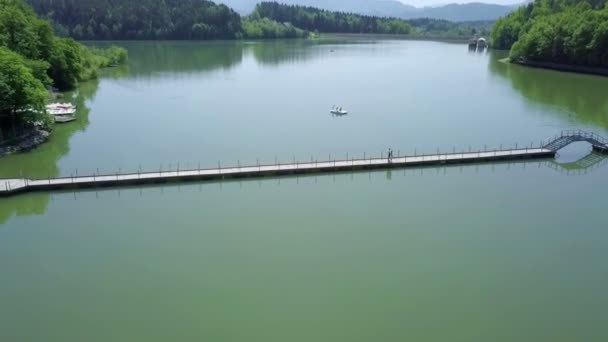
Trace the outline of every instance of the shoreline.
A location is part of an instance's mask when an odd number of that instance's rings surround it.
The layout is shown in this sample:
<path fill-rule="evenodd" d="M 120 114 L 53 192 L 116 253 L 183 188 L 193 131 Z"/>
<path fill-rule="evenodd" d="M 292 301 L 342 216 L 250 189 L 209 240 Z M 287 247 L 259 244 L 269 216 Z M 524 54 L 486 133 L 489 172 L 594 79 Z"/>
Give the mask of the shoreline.
<path fill-rule="evenodd" d="M 461 43 L 463 44 L 468 43 L 468 39 L 462 38 L 451 38 L 436 36 L 420 36 L 408 34 L 386 34 L 364 33 L 322 33 L 321 38 L 325 37 L 342 38 L 351 38 L 368 39 L 391 40 L 401 40 L 424 41 L 442 42 L 451 43 Z"/>
<path fill-rule="evenodd" d="M 34 128 L 29 132 L 16 139 L 17 141 L 8 145 L 4 146 L 0 146 L 0 158 L 13 154 L 31 151 L 48 140 L 51 133 L 48 131 L 36 128 Z"/>
<path fill-rule="evenodd" d="M 191 42 L 200 42 L 204 43 L 219 42 L 246 42 L 269 41 L 313 40 L 321 40 L 329 38 L 337 38 L 348 39 L 346 38 L 389 40 L 401 40 L 424 41 L 428 41 L 452 43 L 460 43 L 465 44 L 469 40 L 465 38 L 451 38 L 436 36 L 422 36 L 407 34 L 393 34 L 359 33 L 320 33 L 319 36 L 311 37 L 289 38 L 277 38 L 255 39 L 244 38 L 238 39 L 201 39 L 197 40 L 187 39 L 163 39 L 159 40 L 151 39 L 129 39 L 117 40 L 113 39 L 87 40 L 78 41 L 84 44 L 88 44 L 105 43 L 103 44 L 126 42 L 182 42 L 186 43 Z"/>
<path fill-rule="evenodd" d="M 574 73 L 581 74 L 601 76 L 608 77 L 608 68 L 589 67 L 585 66 L 572 65 L 556 63 L 546 62 L 522 61 L 511 61 L 507 58 L 504 59 L 506 63 L 514 64 L 534 68 Z"/>

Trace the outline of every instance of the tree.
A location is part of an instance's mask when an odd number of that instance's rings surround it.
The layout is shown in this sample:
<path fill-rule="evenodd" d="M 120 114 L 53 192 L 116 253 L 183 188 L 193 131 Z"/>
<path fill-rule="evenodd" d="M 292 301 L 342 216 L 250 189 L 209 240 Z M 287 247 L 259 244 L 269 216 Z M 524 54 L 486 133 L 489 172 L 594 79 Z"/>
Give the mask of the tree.
<path fill-rule="evenodd" d="M 242 32 L 241 19 L 239 14 L 225 6 L 205 0 L 143 0 L 133 1 L 89 0 L 27 0 L 40 15 L 50 18 L 55 24 L 66 28 L 71 37 L 78 39 L 230 39 L 239 38 Z"/>
<path fill-rule="evenodd" d="M 56 85 L 61 88 L 73 88 L 77 83 L 84 70 L 82 59 L 81 49 L 78 43 L 71 39 L 67 38 L 56 38 L 51 54 L 50 63 L 49 76 L 54 80 Z"/>
<path fill-rule="evenodd" d="M 46 21 L 37 17 L 34 11 L 21 0 L 0 0 L 0 112 L 1 124 L 12 123 L 16 121 L 40 121 L 47 122 L 48 116 L 42 114 L 48 93 L 45 86 L 53 85 L 61 89 L 74 88 L 79 81 L 95 77 L 98 68 L 112 64 L 124 63 L 127 58 L 126 50 L 115 47 L 105 50 L 95 49 L 94 51 L 68 38 L 59 38 L 54 35 L 51 25 Z"/>
<path fill-rule="evenodd" d="M 411 25 L 407 22 L 403 20 L 394 18 L 385 18 L 330 11 L 309 7 L 294 5 L 286 5 L 275 2 L 261 2 L 256 7 L 252 16 L 254 18 L 266 18 L 280 23 L 284 23 L 288 22 L 295 26 L 308 31 L 315 31 L 331 33 L 374 33 L 397 34 L 409 34 L 412 29 Z"/>
<path fill-rule="evenodd" d="M 5 48 L 0 48 L 0 115 L 15 120 L 20 119 L 16 116 L 36 113 L 29 110 L 43 111 L 47 96 L 47 92 L 42 82 L 35 77 L 26 60 L 20 55 Z"/>
<path fill-rule="evenodd" d="M 532 4 L 521 8 L 510 15 L 497 21 L 492 30 L 492 41 L 493 47 L 501 49 L 511 49 L 510 58 L 517 61 L 525 60 L 597 67 L 608 67 L 607 52 L 608 43 L 606 35 L 608 27 L 608 11 L 602 1 L 596 0 L 585 1 L 577 0 L 537 0 Z"/>

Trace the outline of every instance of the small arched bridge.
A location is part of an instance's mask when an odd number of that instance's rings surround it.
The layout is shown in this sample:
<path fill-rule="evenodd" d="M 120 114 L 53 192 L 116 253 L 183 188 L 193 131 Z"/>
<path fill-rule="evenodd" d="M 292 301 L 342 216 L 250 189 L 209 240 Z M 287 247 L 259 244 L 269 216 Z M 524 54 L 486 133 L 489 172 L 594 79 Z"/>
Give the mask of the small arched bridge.
<path fill-rule="evenodd" d="M 608 152 L 608 140 L 594 133 L 580 130 L 567 130 L 561 132 L 561 134 L 551 138 L 547 139 L 543 142 L 543 148 L 556 152 L 561 149 L 575 142 L 587 142 L 591 144 L 594 150 L 601 152 Z"/>

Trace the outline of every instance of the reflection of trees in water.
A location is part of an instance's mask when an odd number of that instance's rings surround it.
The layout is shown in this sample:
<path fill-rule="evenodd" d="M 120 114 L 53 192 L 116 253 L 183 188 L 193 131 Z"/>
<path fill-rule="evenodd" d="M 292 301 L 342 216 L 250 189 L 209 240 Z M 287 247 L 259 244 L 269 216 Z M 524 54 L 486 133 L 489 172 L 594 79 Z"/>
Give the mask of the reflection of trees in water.
<path fill-rule="evenodd" d="M 0 224 L 7 222 L 13 215 L 18 216 L 28 216 L 41 215 L 45 214 L 49 200 L 49 194 L 45 193 L 33 193 L 21 196 L 11 197 L 2 199 L 2 202 L 0 206 Z"/>
<path fill-rule="evenodd" d="M 114 73 L 118 77 L 151 77 L 155 75 L 163 78 L 163 73 L 179 73 L 210 72 L 220 70 L 227 70 L 239 65 L 243 60 L 245 55 L 251 53 L 257 62 L 264 65 L 279 65 L 285 63 L 296 63 L 310 60 L 330 51 L 317 48 L 324 44 L 338 44 L 347 42 L 336 40 L 315 40 L 295 39 L 293 40 L 280 40 L 245 42 L 240 41 L 190 42 L 136 42 L 118 43 L 129 50 L 129 61 L 128 66 L 109 69 L 106 73 Z M 95 43 L 102 48 L 105 43 Z M 352 44 L 357 42 L 348 42 Z"/>
<path fill-rule="evenodd" d="M 340 45 L 363 45 L 376 44 L 378 41 L 353 38 L 337 38 L 327 38 L 319 40 L 307 40 L 303 39 L 285 40 L 273 40 L 261 42 L 256 42 L 248 44 L 249 48 L 257 62 L 262 65 L 277 66 L 287 63 L 301 63 L 332 54 L 333 49 L 321 47 L 332 45 L 333 48 L 338 49 Z"/>
<path fill-rule="evenodd" d="M 244 45 L 238 42 L 220 41 L 216 42 L 134 42 L 124 43 L 123 46 L 129 50 L 129 62 L 127 67 L 117 69 L 127 70 L 130 77 L 150 76 L 167 72 L 179 73 L 212 71 L 222 69 L 229 69 L 239 64 L 242 60 Z"/>
<path fill-rule="evenodd" d="M 80 83 L 77 91 L 66 93 L 61 101 L 68 101 L 78 105 L 77 120 L 70 123 L 55 125 L 54 129 L 48 142 L 29 152 L 16 154 L 0 158 L 0 178 L 22 177 L 35 178 L 45 178 L 59 175 L 59 170 L 57 164 L 60 159 L 69 152 L 69 141 L 74 134 L 79 131 L 84 131 L 89 124 L 89 115 L 90 109 L 86 107 L 86 102 L 94 97 L 100 80 Z M 2 199 L 0 203 L 0 224 L 5 222 L 14 214 L 18 216 L 41 215 L 45 213 L 49 200 L 49 193 L 36 193 Z"/>
<path fill-rule="evenodd" d="M 577 74 L 538 69 L 504 63 L 499 61 L 500 53 L 494 53 L 489 62 L 489 68 L 492 73 L 501 76 L 510 80 L 512 87 L 519 92 L 527 99 L 538 104 L 559 107 L 564 115 L 570 115 L 573 119 L 585 123 L 590 123 L 608 129 L 608 97 L 606 93 L 608 86 L 608 78 L 604 77 Z"/>
<path fill-rule="evenodd" d="M 318 41 L 304 40 L 293 40 L 289 41 L 274 41 L 254 43 L 249 45 L 249 49 L 256 60 L 259 64 L 277 66 L 286 63 L 299 63 L 310 60 L 314 58 L 319 57 L 329 52 L 318 48 L 323 43 Z"/>

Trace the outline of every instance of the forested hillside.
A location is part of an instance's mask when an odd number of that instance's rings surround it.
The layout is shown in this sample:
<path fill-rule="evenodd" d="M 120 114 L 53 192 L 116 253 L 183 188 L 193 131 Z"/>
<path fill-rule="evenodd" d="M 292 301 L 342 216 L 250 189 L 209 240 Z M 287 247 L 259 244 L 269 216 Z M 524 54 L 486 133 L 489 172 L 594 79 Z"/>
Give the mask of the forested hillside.
<path fill-rule="evenodd" d="M 510 15 L 497 21 L 492 30 L 492 43 L 494 48 L 503 49 L 510 49 L 510 58 L 515 61 L 523 61 L 546 62 L 597 67 L 608 67 L 608 5 L 605 0 L 536 0 L 535 2 L 519 9 Z"/>
<path fill-rule="evenodd" d="M 285 5 L 274 2 L 263 2 L 257 5 L 252 15 L 253 18 L 268 18 L 280 22 L 289 22 L 296 26 L 309 31 L 313 31 L 337 33 L 365 33 L 398 34 L 407 34 L 411 32 L 411 26 L 403 20 L 391 18 L 384 18 L 329 11 L 310 7 L 306 7 L 294 5 Z"/>
<path fill-rule="evenodd" d="M 240 37 L 242 31 L 240 15 L 224 5 L 218 5 L 210 1 L 200 0 L 139 0 L 135 1 L 113 0 L 27 0 L 38 13 L 52 20 L 56 25 L 58 32 L 79 39 L 230 39 Z"/>
<path fill-rule="evenodd" d="M 51 20 L 58 34 L 84 40 L 176 39 L 181 40 L 250 38 L 254 39 L 307 37 L 309 32 L 334 33 L 354 33 L 409 34 L 415 37 L 449 39 L 469 39 L 474 33 L 485 34 L 491 25 L 485 22 L 467 23 L 455 23 L 443 20 L 431 19 L 420 19 L 406 20 L 323 10 L 311 7 L 286 5 L 273 2 L 265 2 L 258 5 L 250 16 L 243 17 L 228 7 L 204 0 L 143 0 L 133 1 L 111 0 L 28 0 L 39 14 Z"/>
<path fill-rule="evenodd" d="M 311 7 L 280 4 L 276 2 L 263 2 L 257 5 L 251 17 L 264 17 L 280 22 L 289 22 L 296 26 L 306 30 L 331 33 L 366 33 L 389 34 L 408 34 L 413 37 L 426 38 L 455 39 L 470 39 L 474 34 L 487 35 L 491 26 L 490 22 L 455 23 L 450 21 L 426 18 L 405 20 L 401 19 L 359 15 L 350 13 L 334 12 Z"/>
<path fill-rule="evenodd" d="M 398 0 L 280 0 L 282 4 L 312 7 L 332 11 L 351 13 L 370 16 L 393 17 L 404 19 L 429 18 L 433 19 L 448 20 L 456 22 L 471 21 L 493 21 L 512 12 L 518 6 L 474 2 L 457 4 L 446 1 L 446 5 L 423 7 L 415 7 L 404 3 Z M 243 15 L 250 15 L 261 0 L 216 0 L 236 10 Z"/>

